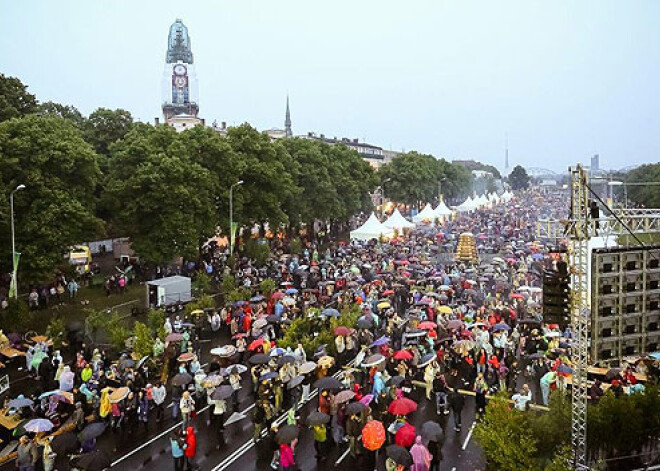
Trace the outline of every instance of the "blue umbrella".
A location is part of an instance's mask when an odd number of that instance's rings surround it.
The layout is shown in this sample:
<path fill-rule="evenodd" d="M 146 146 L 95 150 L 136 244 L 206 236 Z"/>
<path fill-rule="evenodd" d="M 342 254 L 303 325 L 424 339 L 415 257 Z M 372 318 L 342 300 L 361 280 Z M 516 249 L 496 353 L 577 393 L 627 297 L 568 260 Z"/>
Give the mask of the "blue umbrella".
<path fill-rule="evenodd" d="M 371 344 L 372 348 L 374 346 L 381 346 L 386 344 L 389 343 L 390 339 L 388 337 L 384 336 L 382 336 Z"/>
<path fill-rule="evenodd" d="M 28 432 L 38 433 L 41 432 L 46 432 L 50 431 L 54 427 L 53 423 L 49 420 L 45 419 L 32 419 L 24 425 L 24 429 Z"/>
<path fill-rule="evenodd" d="M 543 259 L 544 257 L 544 255 L 539 253 L 535 253 L 533 254 L 532 255 L 532 259 Z"/>
<path fill-rule="evenodd" d="M 298 293 L 298 290 L 294 288 L 290 288 L 286 290 L 286 294 L 294 294 Z"/>
<path fill-rule="evenodd" d="M 250 299 L 251 302 L 259 302 L 265 299 L 263 296 L 259 295 L 251 298 Z"/>
<path fill-rule="evenodd" d="M 339 317 L 340 315 L 339 311 L 337 309 L 331 308 L 326 308 L 328 309 L 324 309 L 321 313 L 323 316 L 330 317 Z"/>
<path fill-rule="evenodd" d="M 656 359 L 660 360 L 660 352 L 655 352 L 650 354 L 649 355 L 649 356 L 655 359 Z"/>
<path fill-rule="evenodd" d="M 512 329 L 511 328 L 508 324 L 502 323 L 497 323 L 493 328 L 494 331 L 502 331 L 504 330 L 508 331 Z"/>
<path fill-rule="evenodd" d="M 232 306 L 239 307 L 237 306 L 242 306 L 248 303 L 245 301 L 237 301 L 233 303 L 232 302 Z"/>
<path fill-rule="evenodd" d="M 279 376 L 278 373 L 274 372 L 270 372 L 260 377 L 260 381 L 266 381 L 277 378 Z"/>
<path fill-rule="evenodd" d="M 572 368 L 571 368 L 568 366 L 563 364 L 559 366 L 557 370 L 559 373 L 572 374 L 573 372 Z"/>

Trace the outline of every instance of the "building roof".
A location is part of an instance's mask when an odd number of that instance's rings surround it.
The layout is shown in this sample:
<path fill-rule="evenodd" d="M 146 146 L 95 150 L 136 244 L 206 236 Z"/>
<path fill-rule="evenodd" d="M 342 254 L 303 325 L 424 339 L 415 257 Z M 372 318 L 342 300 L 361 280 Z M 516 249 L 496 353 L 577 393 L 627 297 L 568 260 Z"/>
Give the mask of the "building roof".
<path fill-rule="evenodd" d="M 173 284 L 181 283 L 182 282 L 186 282 L 190 283 L 191 279 L 190 278 L 177 275 L 173 276 L 167 277 L 150 281 L 148 283 L 149 285 L 154 286 L 165 286 Z"/>

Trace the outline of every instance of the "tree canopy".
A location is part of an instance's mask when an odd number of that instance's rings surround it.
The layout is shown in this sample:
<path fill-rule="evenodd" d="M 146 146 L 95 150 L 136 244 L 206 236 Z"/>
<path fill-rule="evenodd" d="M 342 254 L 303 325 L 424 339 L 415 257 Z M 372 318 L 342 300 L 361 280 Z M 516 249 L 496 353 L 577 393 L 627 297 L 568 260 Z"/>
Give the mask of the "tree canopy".
<path fill-rule="evenodd" d="M 50 270 L 61 261 L 63 252 L 67 246 L 93 238 L 101 233 L 102 223 L 95 216 L 95 201 L 94 192 L 99 176 L 95 153 L 89 144 L 84 141 L 79 130 L 70 122 L 54 117 L 34 115 L 0 124 L 0 160 L 3 164 L 0 174 L 2 201 L 8 201 L 10 191 L 20 184 L 26 185 L 26 189 L 16 195 L 14 203 L 15 211 L 17 251 L 22 252 L 21 271 L 31 279 L 40 279 L 48 275 Z M 11 253 L 9 235 L 9 215 L 7 211 L 0 213 L 2 254 Z M 9 260 L 3 257 L 3 266 L 7 267 Z"/>
<path fill-rule="evenodd" d="M 648 208 L 660 208 L 660 186 L 656 185 L 632 185 L 626 187 L 628 199 L 635 203 L 642 205 Z M 633 183 L 660 182 L 660 163 L 656 163 L 641 166 L 628 172 L 625 177 L 625 183 Z"/>
<path fill-rule="evenodd" d="M 513 190 L 519 190 L 528 188 L 530 183 L 530 178 L 525 169 L 522 166 L 518 165 L 512 169 L 512 171 L 508 178 L 509 184 Z"/>
<path fill-rule="evenodd" d="M 5 76 L 4 74 L 0 74 L 0 122 L 15 118 L 21 117 L 34 112 L 37 110 L 37 100 L 35 96 L 27 92 L 27 86 L 22 83 L 18 78 Z"/>
<path fill-rule="evenodd" d="M 431 201 L 438 196 L 438 191 L 440 184 L 442 193 L 449 198 L 461 196 L 469 192 L 471 180 L 471 174 L 466 168 L 450 163 L 443 159 L 439 160 L 432 155 L 410 152 L 396 156 L 389 164 L 383 166 L 379 171 L 381 182 L 385 182 L 384 191 L 386 197 L 395 201 L 407 204 L 417 204 Z"/>

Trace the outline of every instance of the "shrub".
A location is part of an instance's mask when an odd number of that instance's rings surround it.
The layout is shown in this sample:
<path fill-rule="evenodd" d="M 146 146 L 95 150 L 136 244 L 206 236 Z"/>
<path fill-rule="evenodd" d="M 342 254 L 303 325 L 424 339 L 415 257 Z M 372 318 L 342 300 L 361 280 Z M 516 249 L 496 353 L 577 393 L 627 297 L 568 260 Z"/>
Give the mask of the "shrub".
<path fill-rule="evenodd" d="M 207 294 L 211 292 L 212 285 L 212 281 L 211 277 L 207 274 L 203 272 L 199 272 L 195 275 L 195 279 L 193 282 L 193 290 L 199 295 L 203 294 Z"/>
<path fill-rule="evenodd" d="M 62 342 L 65 337 L 66 331 L 66 325 L 65 320 L 61 317 L 55 314 L 52 318 L 46 330 L 46 336 L 52 340 L 54 349 L 60 349 L 62 346 Z"/>
<path fill-rule="evenodd" d="M 254 260 L 259 267 L 265 264 L 270 254 L 270 249 L 268 245 L 260 243 L 257 239 L 249 239 L 246 244 L 245 249 L 245 255 L 249 258 Z"/>
<path fill-rule="evenodd" d="M 27 324 L 28 320 L 32 316 L 26 303 L 20 300 L 9 299 L 7 308 L 3 310 L 0 310 L 0 327 L 6 332 L 19 332 L 23 330 Z"/>
<path fill-rule="evenodd" d="M 273 279 L 269 278 L 265 278 L 260 284 L 260 290 L 264 297 L 269 298 L 270 296 L 275 290 L 277 286 L 276 282 Z"/>
<path fill-rule="evenodd" d="M 233 275 L 225 275 L 222 279 L 221 291 L 224 296 L 228 296 L 236 287 L 236 283 L 235 278 Z"/>
<path fill-rule="evenodd" d="M 140 357 L 152 355 L 154 342 L 155 339 L 148 326 L 141 322 L 136 322 L 134 328 L 135 341 L 133 347 L 134 352 Z"/>
<path fill-rule="evenodd" d="M 300 254 L 302 251 L 302 242 L 299 237 L 296 237 L 290 240 L 290 249 L 292 254 Z"/>
<path fill-rule="evenodd" d="M 148 311 L 147 323 L 150 331 L 154 336 L 164 326 L 165 316 L 165 312 L 160 309 L 152 309 Z"/>
<path fill-rule="evenodd" d="M 215 308 L 215 301 L 213 297 L 209 295 L 205 295 L 189 303 L 185 307 L 185 314 L 190 315 L 193 311 L 198 310 L 202 310 L 206 308 Z"/>

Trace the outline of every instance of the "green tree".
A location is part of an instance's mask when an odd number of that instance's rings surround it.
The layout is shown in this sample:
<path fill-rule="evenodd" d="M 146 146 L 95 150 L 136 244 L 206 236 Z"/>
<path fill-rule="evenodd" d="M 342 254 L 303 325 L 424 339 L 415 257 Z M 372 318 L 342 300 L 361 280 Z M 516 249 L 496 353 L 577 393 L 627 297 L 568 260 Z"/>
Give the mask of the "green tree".
<path fill-rule="evenodd" d="M 232 148 L 245 163 L 245 169 L 241 177 L 244 182 L 240 189 L 234 192 L 234 220 L 244 225 L 261 224 L 268 222 L 274 228 L 289 220 L 283 208 L 292 206 L 292 201 L 300 192 L 292 177 L 296 164 L 282 144 L 277 142 L 271 142 L 268 136 L 259 132 L 247 124 L 229 129 L 227 139 Z"/>
<path fill-rule="evenodd" d="M 15 118 L 21 117 L 34 112 L 37 110 L 37 100 L 35 96 L 27 92 L 27 86 L 22 83 L 18 78 L 6 76 L 0 73 L 0 122 Z"/>
<path fill-rule="evenodd" d="M 99 108 L 90 114 L 87 120 L 85 128 L 85 136 L 87 141 L 90 142 L 98 153 L 104 155 L 109 155 L 110 146 L 114 143 L 124 138 L 134 125 L 131 113 L 122 109 L 113 110 L 104 108 Z"/>
<path fill-rule="evenodd" d="M 33 282 L 49 277 L 55 267 L 63 262 L 62 255 L 68 246 L 94 238 L 102 231 L 102 223 L 95 216 L 95 200 L 94 193 L 99 175 L 96 155 L 71 122 L 57 118 L 32 115 L 19 120 L 8 121 L 0 124 L 0 160 L 3 164 L 0 173 L 0 197 L 2 201 L 8 201 L 10 191 L 20 184 L 25 184 L 27 189 L 16 194 L 15 201 L 16 241 L 17 251 L 22 252 L 20 275 Z M 10 223 L 7 210 L 0 213 L 0 253 L 10 254 L 9 227 Z M 3 270 L 8 270 L 10 261 L 3 257 Z"/>
<path fill-rule="evenodd" d="M 75 106 L 67 105 L 63 105 L 59 103 L 48 101 L 49 102 L 40 103 L 37 108 L 36 112 L 41 115 L 52 116 L 71 121 L 77 128 L 83 130 L 86 123 L 86 119 Z"/>
<path fill-rule="evenodd" d="M 648 208 L 656 208 L 660 207 L 660 186 L 654 185 L 631 185 L 626 188 L 628 199 L 633 202 L 644 206 Z M 625 183 L 635 183 L 656 182 L 660 182 L 660 163 L 656 163 L 641 166 L 628 172 L 625 176 Z"/>
<path fill-rule="evenodd" d="M 527 414 L 516 409 L 510 407 L 506 397 L 498 395 L 489 402 L 484 419 L 475 429 L 475 436 L 483 450 L 490 468 L 500 471 L 513 471 L 524 470 L 535 471 L 539 469 L 534 458 L 537 451 L 537 445 L 536 441 L 529 431 L 529 423 Z"/>
<path fill-rule="evenodd" d="M 213 181 L 208 170 L 184 157 L 169 155 L 151 155 L 140 163 L 129 178 L 124 179 L 111 175 L 107 190 L 113 201 L 119 202 L 116 212 L 116 224 L 131 238 L 133 248 L 146 262 L 159 263 L 173 260 L 176 255 L 194 259 L 198 254 L 200 245 L 213 234 L 215 227 L 214 220 Z M 111 161 L 111 170 L 122 166 L 124 159 L 120 157 Z"/>
<path fill-rule="evenodd" d="M 197 126 L 178 135 L 176 141 L 171 145 L 176 148 L 175 152 L 188 155 L 192 161 L 207 169 L 210 173 L 212 178 L 216 215 L 215 219 L 218 225 L 224 228 L 228 227 L 229 197 L 229 189 L 231 185 L 240 180 L 242 175 L 247 171 L 247 164 L 240 154 L 233 150 L 227 139 L 212 129 L 202 126 Z"/>
<path fill-rule="evenodd" d="M 512 189 L 515 190 L 528 189 L 530 182 L 530 178 L 525 169 L 522 166 L 518 165 L 512 169 L 512 171 L 508 178 L 509 183 Z"/>

